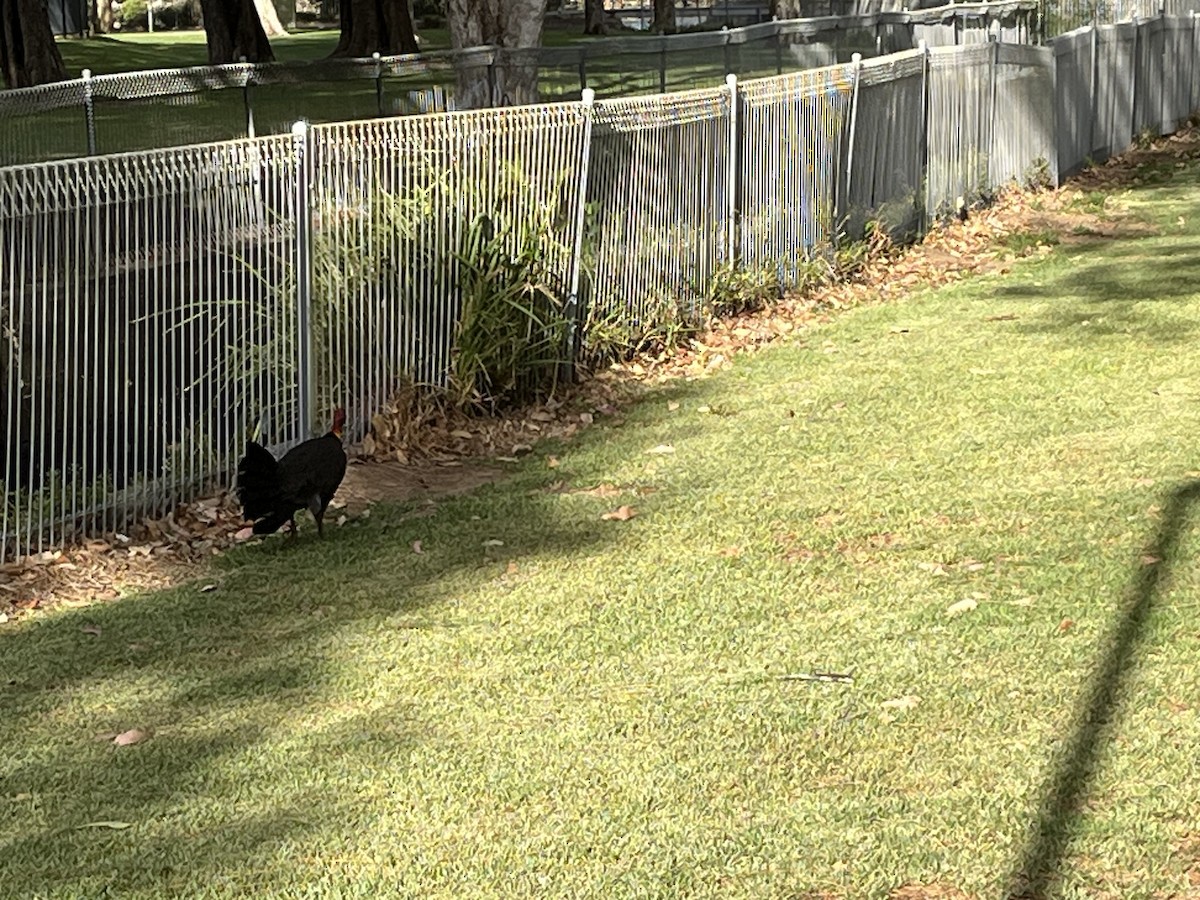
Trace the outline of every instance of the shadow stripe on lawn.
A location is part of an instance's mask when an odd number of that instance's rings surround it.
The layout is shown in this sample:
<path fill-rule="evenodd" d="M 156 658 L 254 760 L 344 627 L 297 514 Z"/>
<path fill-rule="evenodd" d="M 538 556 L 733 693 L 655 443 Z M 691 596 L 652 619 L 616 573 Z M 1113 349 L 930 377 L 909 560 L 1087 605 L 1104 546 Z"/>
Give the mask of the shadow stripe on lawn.
<path fill-rule="evenodd" d="M 1156 597 L 1165 578 L 1193 505 L 1200 496 L 1200 478 L 1179 483 L 1168 495 L 1153 543 L 1149 545 L 1135 572 L 1124 604 L 1087 693 L 1083 695 L 1074 731 L 1047 782 L 1040 808 L 1032 826 L 1019 864 L 1006 893 L 1007 900 L 1044 900 L 1054 886 L 1068 845 L 1077 828 L 1081 806 L 1094 775 L 1101 742 L 1111 740 L 1115 720 L 1119 714 L 1118 689 L 1136 661 L 1134 653 L 1144 637 L 1145 626 Z"/>

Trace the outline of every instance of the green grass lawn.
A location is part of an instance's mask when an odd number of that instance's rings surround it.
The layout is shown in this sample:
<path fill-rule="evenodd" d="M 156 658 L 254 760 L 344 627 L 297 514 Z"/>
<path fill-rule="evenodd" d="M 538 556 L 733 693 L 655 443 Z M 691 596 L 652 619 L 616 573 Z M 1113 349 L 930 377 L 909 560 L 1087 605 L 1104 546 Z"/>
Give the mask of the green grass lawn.
<path fill-rule="evenodd" d="M 932 885 L 923 896 L 1001 896 L 1021 869 L 1042 896 L 1148 898 L 1183 891 L 1200 865 L 1196 739 L 1200 716 L 1197 537 L 1192 514 L 1200 432 L 1200 183 L 1189 169 L 1122 198 L 1161 227 L 1158 236 L 1060 247 L 1012 272 L 849 313 L 705 380 L 659 387 L 618 425 L 596 425 L 571 444 L 540 447 L 502 483 L 428 509 L 378 508 L 370 518 L 289 547 L 280 538 L 228 554 L 206 578 L 175 590 L 27 619 L 0 629 L 0 897 L 883 897 L 903 886 Z M 149 741 L 121 748 L 96 737 L 136 727 L 154 732 Z M 811 671 L 853 672 L 851 684 L 782 679 Z M 600 518 L 621 503 L 640 513 L 625 523 Z M 620 487 L 619 497 L 582 492 L 603 483 Z"/>
<path fill-rule="evenodd" d="M 201 30 L 159 31 L 154 33 L 140 32 L 115 33 L 81 39 L 73 37 L 59 38 L 58 45 L 69 75 L 78 78 L 83 69 L 90 69 L 95 75 L 137 71 L 149 69 L 208 65 L 205 33 Z M 327 57 L 337 44 L 339 33 L 336 29 L 304 29 L 271 39 L 270 43 L 276 59 L 281 62 L 314 61 Z M 548 26 L 543 33 L 543 46 L 556 47 L 594 40 L 583 35 L 580 30 Z M 422 50 L 445 50 L 451 47 L 449 32 L 444 28 L 426 28 L 419 32 Z"/>

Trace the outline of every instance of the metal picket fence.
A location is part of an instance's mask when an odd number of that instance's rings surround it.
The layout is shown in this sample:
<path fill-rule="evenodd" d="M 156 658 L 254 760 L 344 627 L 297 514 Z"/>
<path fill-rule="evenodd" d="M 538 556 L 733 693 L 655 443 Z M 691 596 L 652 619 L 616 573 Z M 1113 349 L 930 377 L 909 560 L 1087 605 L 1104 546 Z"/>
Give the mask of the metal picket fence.
<path fill-rule="evenodd" d="M 284 135 L 0 169 L 0 317 L 7 346 L 0 352 L 0 407 L 5 431 L 0 559 L 118 530 L 229 482 L 237 456 L 251 435 L 277 450 L 324 426 L 334 404 L 347 407 L 355 440 L 401 383 L 451 384 L 461 348 L 456 342 L 466 310 L 470 240 L 500 240 L 503 254 L 521 252 L 529 235 L 582 350 L 631 339 L 662 324 L 699 316 L 723 266 L 768 271 L 787 283 L 805 260 L 875 220 L 896 234 L 913 234 L 962 198 L 968 202 L 1009 179 L 1050 179 L 1130 146 L 1141 128 L 1168 130 L 1200 106 L 1195 60 L 1200 20 L 1191 17 L 1083 30 L 1057 38 L 1046 48 L 989 43 L 932 48 L 681 93 L 311 126 Z"/>
<path fill-rule="evenodd" d="M 509 51 L 494 47 L 364 59 L 215 66 L 93 76 L 50 85 L 0 92 L 0 166 L 287 132 L 298 119 L 324 123 L 453 110 L 463 84 L 482 84 L 486 102 L 468 105 L 511 106 L 518 76 L 533 73 L 541 102 L 579 100 L 585 87 L 605 98 L 686 90 L 702 86 L 721 87 L 728 72 L 751 78 L 847 62 L 855 52 L 868 57 L 914 48 L 920 39 L 939 46 L 993 38 L 1017 42 L 1031 42 L 1036 26 L 1037 0 L 1003 0 L 991 3 L 957 4 L 935 8 L 767 22 L 747 27 L 679 35 L 597 39 L 568 46 Z"/>
<path fill-rule="evenodd" d="M 732 135 L 733 88 L 697 90 L 675 94 L 597 102 L 588 171 L 586 231 L 590 288 L 586 327 L 593 340 L 628 341 L 671 316 L 690 321 L 701 309 L 705 288 L 719 265 L 733 258 L 730 227 L 734 185 Z"/>
<path fill-rule="evenodd" d="M 742 121 L 740 159 L 754 162 L 741 168 L 738 210 L 738 228 L 741 263 L 748 267 L 775 269 L 785 284 L 795 281 L 798 263 L 818 247 L 829 244 L 837 233 L 836 211 L 840 161 L 846 159 L 846 142 L 854 85 L 854 66 L 848 65 L 745 83 L 742 88 L 740 114 Z"/>

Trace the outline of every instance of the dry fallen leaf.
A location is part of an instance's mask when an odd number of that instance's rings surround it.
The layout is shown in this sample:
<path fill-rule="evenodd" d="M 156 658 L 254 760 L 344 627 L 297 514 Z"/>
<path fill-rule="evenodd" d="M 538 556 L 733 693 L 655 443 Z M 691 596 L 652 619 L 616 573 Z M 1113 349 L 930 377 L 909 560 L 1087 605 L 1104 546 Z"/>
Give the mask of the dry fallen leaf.
<path fill-rule="evenodd" d="M 626 521 L 637 516 L 637 512 L 635 508 L 627 505 L 622 505 L 615 510 L 604 514 L 600 517 L 604 520 Z"/>
<path fill-rule="evenodd" d="M 507 565 L 506 570 L 506 575 L 515 575 L 519 573 L 519 567 L 517 563 L 511 560 Z"/>
<path fill-rule="evenodd" d="M 118 746 L 130 746 L 145 741 L 151 736 L 149 732 L 139 729 L 131 729 L 116 735 L 112 740 L 112 743 Z"/>
<path fill-rule="evenodd" d="M 88 624 L 81 627 L 83 633 L 95 636 L 99 636 L 102 632 L 101 626 L 94 624 Z"/>
<path fill-rule="evenodd" d="M 119 830 L 131 827 L 130 823 L 119 821 L 101 821 L 91 822 L 76 826 L 77 829 L 90 828 L 106 828 Z"/>
<path fill-rule="evenodd" d="M 881 708 L 904 710 L 915 708 L 921 702 L 919 697 L 912 695 L 906 695 L 901 697 L 888 700 L 881 703 Z"/>
<path fill-rule="evenodd" d="M 1069 618 L 1063 618 L 1058 625 L 1058 631 L 1061 633 L 1067 633 L 1075 624 L 1073 620 Z"/>
<path fill-rule="evenodd" d="M 214 583 L 208 583 L 199 588 L 200 592 L 205 593 L 214 591 L 217 589 L 217 585 Z"/>
<path fill-rule="evenodd" d="M 649 454 L 664 455 L 675 454 L 675 449 L 672 445 L 660 444 L 646 451 Z"/>
<path fill-rule="evenodd" d="M 423 553 L 423 545 L 421 540 L 414 540 L 411 545 L 413 553 L 418 554 Z"/>
<path fill-rule="evenodd" d="M 680 403 L 677 401 L 669 401 L 667 405 L 668 411 L 672 412 L 677 411 L 680 407 Z"/>
<path fill-rule="evenodd" d="M 547 466 L 550 468 L 557 468 L 559 465 L 559 459 L 555 456 L 547 456 Z"/>
<path fill-rule="evenodd" d="M 943 565 L 940 563 L 921 562 L 916 565 L 923 570 L 939 576 L 945 576 L 949 574 Z"/>
<path fill-rule="evenodd" d="M 954 617 L 973 610 L 977 608 L 978 603 L 974 598 L 968 597 L 950 605 L 945 612 L 948 617 Z"/>
<path fill-rule="evenodd" d="M 487 547 L 499 547 L 504 546 L 504 542 L 502 540 L 494 539 L 490 539 L 482 542 L 482 546 Z"/>

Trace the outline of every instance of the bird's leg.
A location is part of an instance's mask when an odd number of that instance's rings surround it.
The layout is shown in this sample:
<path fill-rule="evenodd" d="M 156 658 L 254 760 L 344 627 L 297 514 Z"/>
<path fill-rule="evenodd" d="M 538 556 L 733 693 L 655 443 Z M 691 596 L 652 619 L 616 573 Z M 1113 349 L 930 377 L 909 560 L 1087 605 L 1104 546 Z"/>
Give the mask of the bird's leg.
<path fill-rule="evenodd" d="M 314 495 L 310 500 L 308 507 L 316 523 L 319 537 L 323 537 L 323 518 L 325 510 L 324 506 L 319 495 Z"/>
<path fill-rule="evenodd" d="M 297 527 L 294 515 L 289 520 L 289 525 L 288 540 L 295 540 L 297 536 Z"/>

